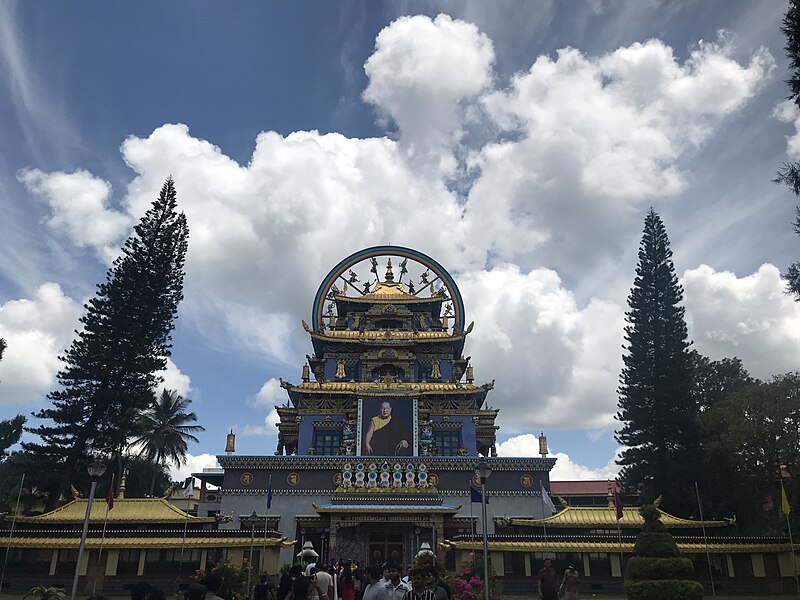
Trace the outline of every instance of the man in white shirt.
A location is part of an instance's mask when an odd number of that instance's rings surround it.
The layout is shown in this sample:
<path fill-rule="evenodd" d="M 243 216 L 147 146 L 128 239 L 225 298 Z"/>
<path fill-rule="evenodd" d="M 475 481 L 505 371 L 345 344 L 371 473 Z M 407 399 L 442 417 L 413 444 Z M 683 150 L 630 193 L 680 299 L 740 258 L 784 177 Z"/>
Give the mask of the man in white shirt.
<path fill-rule="evenodd" d="M 400 576 L 401 566 L 396 563 L 390 563 L 386 565 L 385 575 L 388 579 L 384 586 L 388 593 L 389 600 L 402 600 L 406 593 L 410 588 L 408 585 L 401 581 Z"/>

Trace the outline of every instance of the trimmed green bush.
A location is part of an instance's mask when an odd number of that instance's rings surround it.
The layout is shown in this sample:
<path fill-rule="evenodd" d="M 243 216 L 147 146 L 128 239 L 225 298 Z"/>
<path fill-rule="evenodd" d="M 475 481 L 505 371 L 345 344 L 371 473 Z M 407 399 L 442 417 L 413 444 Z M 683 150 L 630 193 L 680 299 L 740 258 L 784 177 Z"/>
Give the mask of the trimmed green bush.
<path fill-rule="evenodd" d="M 627 565 L 627 572 L 628 578 L 634 580 L 657 579 L 661 580 L 666 579 L 676 579 L 688 577 L 692 575 L 694 571 L 693 562 L 687 558 L 663 558 L 655 559 L 651 557 L 642 557 L 634 556 L 629 559 Z"/>
<path fill-rule="evenodd" d="M 643 580 L 641 581 L 630 581 L 626 582 L 625 589 L 627 595 L 630 600 L 695 600 L 702 599 L 703 595 L 703 586 L 698 582 L 690 580 Z"/>
<path fill-rule="evenodd" d="M 644 505 L 639 511 L 645 521 L 634 548 L 634 556 L 628 560 L 625 590 L 628 600 L 701 600 L 703 596 L 702 583 L 686 579 L 693 573 L 693 565 L 688 558 L 679 557 L 679 551 L 673 537 L 660 521 L 660 513 L 654 505 Z"/>

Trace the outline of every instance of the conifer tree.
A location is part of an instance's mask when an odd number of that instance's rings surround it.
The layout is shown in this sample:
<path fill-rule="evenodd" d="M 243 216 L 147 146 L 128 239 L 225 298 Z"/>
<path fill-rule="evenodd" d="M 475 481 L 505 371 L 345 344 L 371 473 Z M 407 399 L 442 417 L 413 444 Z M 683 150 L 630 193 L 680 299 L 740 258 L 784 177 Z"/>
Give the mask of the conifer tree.
<path fill-rule="evenodd" d="M 80 321 L 82 326 L 62 360 L 65 364 L 58 376 L 59 388 L 48 395 L 53 405 L 33 414 L 45 422 L 28 430 L 40 436 L 41 442 L 24 444 L 24 449 L 37 463 L 46 464 L 48 470 L 60 473 L 59 490 L 51 489 L 51 502 L 66 489 L 72 477 L 82 478 L 78 471 L 91 452 L 114 452 L 121 433 L 135 434 L 136 419 L 130 418 L 147 407 L 154 398 L 155 388 L 160 381 L 157 372 L 166 368 L 178 305 L 182 298 L 185 256 L 188 243 L 188 230 L 185 215 L 176 211 L 176 193 L 173 181 L 170 177 L 164 184 L 158 197 L 134 229 L 94 296 L 85 306 L 86 312 Z"/>
<path fill-rule="evenodd" d="M 616 440 L 625 447 L 618 462 L 622 467 L 621 476 L 627 485 L 641 490 L 646 501 L 663 494 L 665 505 L 675 512 L 688 514 L 692 508 L 693 464 L 698 458 L 696 425 L 697 408 L 692 393 L 692 364 L 682 302 L 682 290 L 676 276 L 667 232 L 659 216 L 651 208 L 646 216 L 643 236 L 640 245 L 635 279 L 628 300 L 630 310 L 626 313 L 624 366 L 620 378 L 617 420 L 621 422 L 621 427 L 616 433 Z"/>
<path fill-rule="evenodd" d="M 790 89 L 789 98 L 800 108 L 800 0 L 790 0 L 787 10 L 782 23 L 782 31 L 786 37 L 786 55 L 790 62 L 791 75 L 787 83 Z M 787 162 L 780 168 L 774 181 L 788 185 L 795 195 L 800 195 L 800 162 Z M 788 267 L 784 277 L 787 281 L 787 288 L 800 302 L 800 260 Z M 796 206 L 793 228 L 796 234 L 800 235 L 800 206 Z"/>

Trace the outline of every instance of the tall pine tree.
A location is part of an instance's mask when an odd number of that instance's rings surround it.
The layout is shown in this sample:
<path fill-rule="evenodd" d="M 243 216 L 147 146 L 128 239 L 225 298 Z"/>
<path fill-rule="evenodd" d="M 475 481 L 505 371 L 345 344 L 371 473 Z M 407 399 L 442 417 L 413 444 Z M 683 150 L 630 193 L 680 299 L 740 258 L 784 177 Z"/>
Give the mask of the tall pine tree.
<path fill-rule="evenodd" d="M 791 67 L 791 76 L 787 83 L 791 91 L 788 97 L 800 108 L 800 0 L 790 0 L 782 25 L 782 31 L 786 37 L 785 51 Z M 774 181 L 778 183 L 784 183 L 790 187 L 795 195 L 800 195 L 800 162 L 790 162 L 784 164 L 779 171 Z M 788 267 L 784 277 L 787 281 L 787 288 L 800 302 L 800 260 Z M 800 235 L 800 205 L 795 210 L 795 220 L 793 224 L 793 228 L 796 234 Z"/>
<path fill-rule="evenodd" d="M 696 405 L 692 392 L 692 364 L 682 302 L 682 291 L 675 273 L 668 236 L 660 217 L 651 208 L 646 216 L 643 235 L 640 245 L 635 279 L 628 300 L 630 310 L 626 313 L 624 366 L 620 378 L 618 412 L 615 418 L 623 424 L 616 434 L 616 440 L 625 447 L 618 462 L 622 466 L 621 477 L 629 487 L 641 489 L 646 502 L 663 493 L 665 506 L 676 512 L 688 514 L 692 511 L 693 462 L 698 460 Z"/>
<path fill-rule="evenodd" d="M 170 177 L 163 186 L 159 195 L 123 246 L 121 255 L 107 272 L 106 281 L 99 285 L 95 296 L 85 305 L 86 313 L 81 319 L 82 326 L 62 360 L 65 365 L 58 375 L 59 389 L 48 394 L 53 406 L 33 414 L 46 422 L 28 430 L 40 437 L 41 443 L 24 443 L 25 452 L 37 462 L 60 474 L 57 489 L 51 489 L 51 504 L 65 491 L 72 478 L 82 479 L 81 467 L 92 453 L 118 454 L 121 450 L 119 440 L 135 434 L 136 416 L 153 401 L 155 388 L 160 381 L 157 372 L 166 368 L 178 305 L 183 296 L 184 264 L 188 241 L 188 230 L 185 215 L 176 211 L 176 193 L 173 181 Z"/>

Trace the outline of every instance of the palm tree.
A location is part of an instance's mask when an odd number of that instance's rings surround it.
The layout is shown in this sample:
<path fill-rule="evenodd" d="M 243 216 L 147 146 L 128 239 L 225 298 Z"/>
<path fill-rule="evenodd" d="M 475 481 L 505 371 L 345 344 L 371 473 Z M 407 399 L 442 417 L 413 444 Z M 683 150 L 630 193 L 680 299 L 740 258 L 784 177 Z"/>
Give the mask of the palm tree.
<path fill-rule="evenodd" d="M 188 446 L 187 441 L 200 442 L 192 433 L 204 431 L 204 426 L 190 424 L 198 421 L 195 412 L 185 412 L 192 400 L 183 398 L 174 390 L 165 390 L 151 404 L 141 416 L 140 423 L 142 434 L 133 442 L 142 446 L 140 454 L 160 467 L 170 461 L 179 465 L 185 462 Z M 156 471 L 154 471 L 150 487 L 150 496 L 154 491 Z"/>

